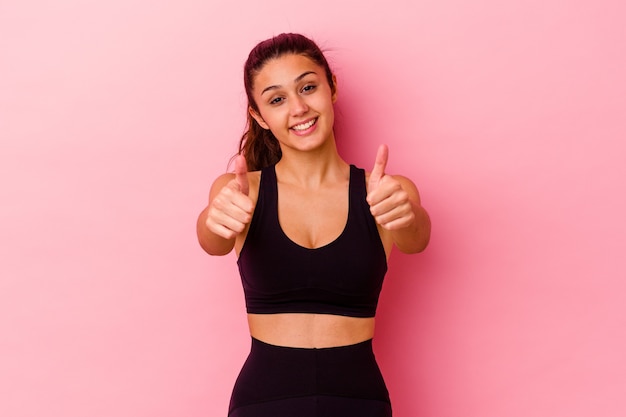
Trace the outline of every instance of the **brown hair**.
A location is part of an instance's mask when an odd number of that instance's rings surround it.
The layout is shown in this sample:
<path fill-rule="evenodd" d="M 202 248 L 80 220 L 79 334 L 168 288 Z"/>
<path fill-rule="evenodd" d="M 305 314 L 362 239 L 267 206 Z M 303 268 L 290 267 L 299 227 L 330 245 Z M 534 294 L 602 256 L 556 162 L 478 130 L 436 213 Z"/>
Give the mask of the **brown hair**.
<path fill-rule="evenodd" d="M 316 43 L 303 35 L 290 33 L 284 33 L 261 42 L 252 49 L 244 66 L 244 85 L 248 100 L 248 106 L 255 111 L 259 112 L 257 104 L 254 100 L 252 93 L 254 77 L 259 73 L 267 62 L 287 54 L 303 55 L 310 59 L 325 70 L 326 77 L 333 92 L 335 91 L 332 72 L 323 53 Z M 248 170 L 252 171 L 261 169 L 274 164 L 280 160 L 282 153 L 278 142 L 270 130 L 263 129 L 248 112 L 247 117 L 247 129 L 240 140 L 239 153 L 244 155 L 247 164 Z"/>

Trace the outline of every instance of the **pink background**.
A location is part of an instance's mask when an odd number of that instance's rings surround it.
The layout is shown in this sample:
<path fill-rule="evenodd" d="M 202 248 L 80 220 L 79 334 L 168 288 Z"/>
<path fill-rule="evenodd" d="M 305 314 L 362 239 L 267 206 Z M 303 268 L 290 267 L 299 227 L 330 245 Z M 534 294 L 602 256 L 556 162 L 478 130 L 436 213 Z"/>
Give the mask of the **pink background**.
<path fill-rule="evenodd" d="M 390 144 L 389 172 L 405 174 L 416 180 L 433 221 L 433 240 L 425 253 L 413 257 L 394 252 L 380 303 L 375 349 L 390 389 L 396 416 L 469 417 L 619 417 L 626 415 L 626 223 L 625 156 L 626 122 L 626 8 L 620 0 L 344 1 L 324 0 L 308 3 L 279 0 L 250 2 L 181 0 L 0 1 L 0 415 L 10 417 L 175 417 L 225 416 L 231 387 L 250 346 L 234 255 L 215 259 L 203 254 L 195 239 L 195 221 L 214 178 L 226 170 L 244 126 L 245 101 L 240 70 L 250 48 L 258 41 L 287 30 L 306 33 L 325 47 L 339 78 L 338 137 L 344 158 L 370 169 L 378 143 Z"/>

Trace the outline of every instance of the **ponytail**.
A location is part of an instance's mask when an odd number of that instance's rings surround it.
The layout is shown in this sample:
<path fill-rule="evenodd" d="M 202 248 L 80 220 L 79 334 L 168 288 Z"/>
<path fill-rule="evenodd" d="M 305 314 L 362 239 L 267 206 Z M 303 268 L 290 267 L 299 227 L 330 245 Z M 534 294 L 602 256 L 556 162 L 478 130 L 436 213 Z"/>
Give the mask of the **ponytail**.
<path fill-rule="evenodd" d="M 256 171 L 268 166 L 276 164 L 282 157 L 282 152 L 278 141 L 270 130 L 262 128 L 254 118 L 248 112 L 247 121 L 247 130 L 242 136 L 239 146 L 239 153 L 244 155 L 247 165 L 248 171 Z"/>

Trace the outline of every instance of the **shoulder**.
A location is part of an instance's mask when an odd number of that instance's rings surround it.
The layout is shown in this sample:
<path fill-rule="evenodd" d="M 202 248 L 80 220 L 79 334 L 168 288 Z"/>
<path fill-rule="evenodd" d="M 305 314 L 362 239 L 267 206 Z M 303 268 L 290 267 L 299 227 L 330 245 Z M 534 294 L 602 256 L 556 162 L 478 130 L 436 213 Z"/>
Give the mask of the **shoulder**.
<path fill-rule="evenodd" d="M 233 173 L 224 173 L 216 178 L 213 183 L 211 187 L 211 194 L 219 192 L 222 188 L 226 186 L 231 180 L 235 179 L 235 174 Z"/>
<path fill-rule="evenodd" d="M 413 196 L 419 200 L 419 192 L 414 182 L 410 179 L 404 176 L 400 175 L 392 175 L 393 178 L 400 183 L 401 187 L 410 195 Z"/>
<path fill-rule="evenodd" d="M 260 185 L 261 171 L 252 171 L 247 173 L 249 182 L 250 190 L 250 192 L 249 197 L 255 202 L 256 202 L 258 195 Z"/>

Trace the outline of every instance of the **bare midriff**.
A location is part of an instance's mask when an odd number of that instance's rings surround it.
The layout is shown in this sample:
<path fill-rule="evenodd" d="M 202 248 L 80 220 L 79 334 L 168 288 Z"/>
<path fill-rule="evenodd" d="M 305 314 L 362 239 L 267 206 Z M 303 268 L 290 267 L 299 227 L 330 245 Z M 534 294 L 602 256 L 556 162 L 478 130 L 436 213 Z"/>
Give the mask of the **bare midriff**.
<path fill-rule="evenodd" d="M 278 314 L 248 314 L 248 320 L 251 336 L 266 343 L 281 346 L 300 348 L 322 348 L 344 346 L 358 343 L 372 338 L 374 334 L 375 318 L 359 318 L 325 314 L 297 313 L 280 313 Z"/>

